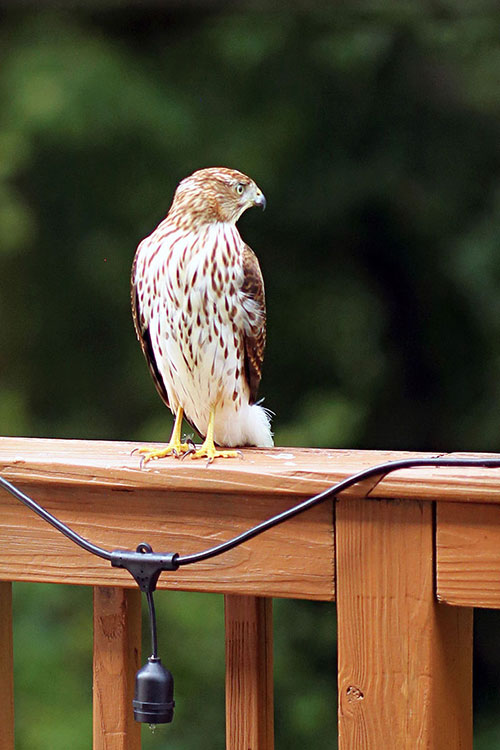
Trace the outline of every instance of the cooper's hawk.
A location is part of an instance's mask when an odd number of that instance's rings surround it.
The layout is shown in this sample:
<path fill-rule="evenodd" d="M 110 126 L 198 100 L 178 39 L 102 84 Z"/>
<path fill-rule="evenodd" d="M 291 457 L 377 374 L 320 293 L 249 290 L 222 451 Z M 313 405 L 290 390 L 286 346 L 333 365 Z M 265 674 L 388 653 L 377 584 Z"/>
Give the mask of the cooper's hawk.
<path fill-rule="evenodd" d="M 266 207 L 264 194 L 250 178 L 238 171 L 225 168 L 210 168 L 197 171 L 180 182 L 167 216 L 152 233 L 139 244 L 132 268 L 132 309 L 136 332 L 159 394 L 176 416 L 170 442 L 161 450 L 140 448 L 144 461 L 172 454 L 178 457 L 189 452 L 193 458 L 233 457 L 239 453 L 234 450 L 216 450 L 215 445 L 230 447 L 251 445 L 265 447 L 273 446 L 269 412 L 256 402 L 257 390 L 260 383 L 266 332 L 266 316 L 263 280 L 258 261 L 252 250 L 243 241 L 235 224 L 245 210 L 252 206 Z M 180 440 L 183 414 L 205 440 L 198 450 Z"/>

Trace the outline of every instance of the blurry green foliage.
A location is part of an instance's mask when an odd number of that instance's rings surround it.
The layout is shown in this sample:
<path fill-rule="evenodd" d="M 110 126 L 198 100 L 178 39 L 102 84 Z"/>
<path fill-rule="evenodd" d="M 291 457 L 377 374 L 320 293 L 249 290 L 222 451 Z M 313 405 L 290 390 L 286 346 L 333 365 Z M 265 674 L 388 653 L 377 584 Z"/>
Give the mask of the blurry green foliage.
<path fill-rule="evenodd" d="M 134 336 L 129 309 L 129 271 L 136 244 L 163 218 L 178 180 L 200 166 L 233 165 L 254 177 L 269 199 L 266 214 L 248 213 L 240 222 L 241 233 L 259 255 L 266 280 L 269 332 L 262 394 L 275 414 L 276 443 L 358 448 L 449 450 L 500 450 L 500 190 L 499 177 L 500 109 L 500 12 L 494 0 L 444 0 L 434 5 L 414 0 L 362 0 L 309 9 L 235 10 L 222 6 L 135 6 L 113 2 L 0 9 L 0 318 L 0 433 L 120 439 L 165 439 L 171 419 L 157 398 Z M 76 750 L 90 745 L 90 594 L 84 589 L 16 585 L 17 747 L 21 750 Z M 222 607 L 219 598 L 164 593 L 158 596 L 165 658 L 176 675 L 176 723 L 144 739 L 144 747 L 214 748 L 223 746 L 223 664 Z M 330 747 L 334 731 L 334 610 L 328 605 L 280 601 L 276 603 L 276 707 L 278 747 Z M 477 747 L 486 750 L 498 745 L 499 651 L 493 634 L 499 618 L 479 613 L 477 620 Z"/>

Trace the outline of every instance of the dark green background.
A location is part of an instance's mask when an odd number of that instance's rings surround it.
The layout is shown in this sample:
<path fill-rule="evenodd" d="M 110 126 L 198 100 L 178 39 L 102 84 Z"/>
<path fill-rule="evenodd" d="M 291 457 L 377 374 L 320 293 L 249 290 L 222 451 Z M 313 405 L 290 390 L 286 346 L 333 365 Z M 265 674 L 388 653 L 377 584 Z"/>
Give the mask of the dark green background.
<path fill-rule="evenodd" d="M 500 14 L 497 1 L 361 1 L 313 7 L 213 4 L 63 4 L 0 7 L 0 430 L 2 434 L 144 440 L 167 438 L 172 420 L 156 395 L 134 335 L 129 308 L 129 271 L 136 245 L 166 214 L 177 181 L 198 167 L 232 165 L 253 177 L 267 196 L 268 211 L 245 214 L 239 228 L 262 262 L 268 301 L 268 346 L 261 392 L 272 411 L 277 444 L 388 449 L 500 451 Z M 86 589 L 20 584 L 15 586 L 17 747 L 21 750 L 83 750 L 90 746 L 91 652 L 91 598 Z M 159 593 L 161 648 L 176 678 L 177 709 L 174 724 L 145 739 L 145 748 L 223 748 L 223 618 L 221 597 Z M 331 748 L 335 727 L 335 614 L 332 606 L 279 600 L 276 604 L 276 716 L 278 748 Z M 494 612 L 476 612 L 476 749 L 487 750 L 500 746 L 500 674 L 499 617 Z"/>

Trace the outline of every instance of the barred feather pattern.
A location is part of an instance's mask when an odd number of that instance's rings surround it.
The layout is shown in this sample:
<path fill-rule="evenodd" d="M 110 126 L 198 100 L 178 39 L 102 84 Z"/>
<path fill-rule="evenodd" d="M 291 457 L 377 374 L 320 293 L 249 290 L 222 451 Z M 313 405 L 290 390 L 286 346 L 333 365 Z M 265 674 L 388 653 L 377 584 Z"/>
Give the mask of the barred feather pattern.
<path fill-rule="evenodd" d="M 136 331 L 160 395 L 174 413 L 180 405 L 186 417 L 201 435 L 205 436 L 211 409 L 215 407 L 214 440 L 221 446 L 255 445 L 265 447 L 273 445 L 269 412 L 255 402 L 261 375 L 266 325 L 264 288 L 257 258 L 242 239 L 235 224 L 242 212 L 252 205 L 264 205 L 262 193 L 250 179 L 236 170 L 216 168 L 196 172 L 180 184 L 167 218 L 138 247 L 132 271 L 132 305 Z"/>

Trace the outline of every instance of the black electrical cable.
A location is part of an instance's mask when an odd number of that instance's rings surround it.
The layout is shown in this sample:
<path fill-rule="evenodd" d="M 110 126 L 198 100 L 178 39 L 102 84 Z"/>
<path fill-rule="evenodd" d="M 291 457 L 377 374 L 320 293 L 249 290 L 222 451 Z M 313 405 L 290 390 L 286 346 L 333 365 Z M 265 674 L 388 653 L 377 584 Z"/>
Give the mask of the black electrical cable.
<path fill-rule="evenodd" d="M 360 482 L 376 476 L 384 476 L 394 471 L 403 469 L 423 467 L 463 467 L 500 468 L 500 459 L 468 459 L 435 457 L 437 458 L 411 458 L 392 461 L 372 466 L 355 474 L 314 496 L 266 520 L 235 537 L 211 548 L 193 554 L 176 557 L 176 564 L 180 566 L 187 565 L 211 558 L 228 551 L 264 532 L 300 514 L 331 497 L 335 497 L 342 492 Z"/>
<path fill-rule="evenodd" d="M 151 639 L 152 649 L 151 658 L 158 659 L 158 647 L 157 634 L 156 617 L 154 600 L 153 596 L 153 592 L 149 591 L 145 593 L 149 610 L 149 615 L 151 635 Z"/>
<path fill-rule="evenodd" d="M 160 561 L 161 555 L 154 555 L 149 545 L 139 545 L 137 553 L 126 553 L 130 557 L 140 556 L 141 563 L 146 564 L 150 554 L 157 559 L 158 570 L 173 570 L 179 567 L 195 563 L 215 557 L 300 514 L 326 500 L 336 496 L 359 482 L 378 476 L 382 477 L 397 470 L 424 467 L 496 468 L 500 468 L 500 458 L 461 458 L 431 457 L 429 458 L 411 458 L 385 462 L 368 468 L 350 476 L 318 494 L 264 521 L 236 536 L 211 548 L 187 555 L 169 554 L 164 556 L 165 564 Z M 0 485 L 77 545 L 90 552 L 115 564 L 122 551 L 108 551 L 86 540 L 5 479 L 0 476 Z M 146 552 L 142 547 L 149 547 L 150 552 Z"/>

